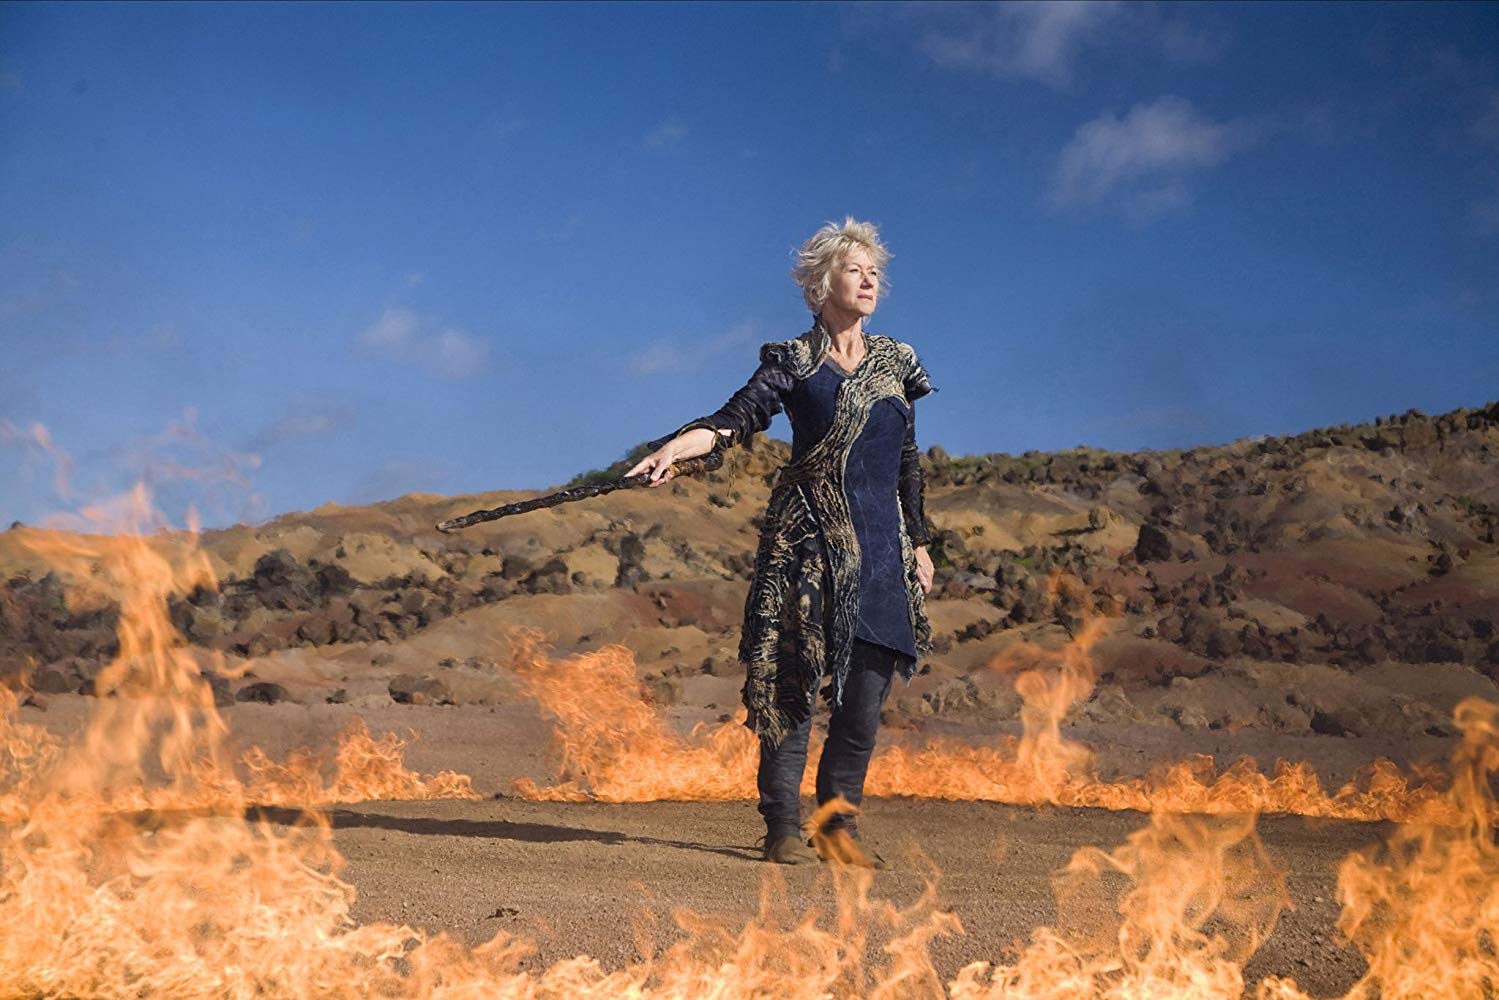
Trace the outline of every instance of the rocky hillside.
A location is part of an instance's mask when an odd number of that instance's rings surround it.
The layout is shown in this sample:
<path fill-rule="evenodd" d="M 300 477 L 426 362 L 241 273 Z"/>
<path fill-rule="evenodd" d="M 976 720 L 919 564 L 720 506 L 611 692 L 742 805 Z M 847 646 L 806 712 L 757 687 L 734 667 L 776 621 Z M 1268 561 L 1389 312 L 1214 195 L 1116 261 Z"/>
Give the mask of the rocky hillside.
<path fill-rule="evenodd" d="M 913 685 L 896 691 L 893 716 L 981 721 L 1014 717 L 1013 673 L 1036 651 L 1064 643 L 1097 615 L 1110 619 L 1109 635 L 1093 651 L 1100 684 L 1079 711 L 1095 721 L 1133 721 L 1188 728 L 1260 727 L 1296 733 L 1443 733 L 1452 703 L 1468 692 L 1499 697 L 1499 544 L 1499 408 L 1498 404 L 1433 417 L 1414 411 L 1357 425 L 1182 451 L 1117 453 L 1092 450 L 953 457 L 934 446 L 924 458 L 939 583 L 930 603 L 938 651 Z M 202 536 L 222 585 L 180 596 L 171 615 L 188 640 L 258 678 L 221 683 L 226 699 L 502 700 L 511 696 L 492 639 L 510 624 L 540 625 L 565 652 L 621 641 L 635 650 L 643 680 L 658 701 L 718 711 L 732 706 L 738 626 L 769 479 L 790 451 L 784 442 L 762 438 L 714 474 L 656 490 L 633 490 L 442 535 L 431 526 L 444 518 L 534 495 L 517 491 L 452 497 L 413 495 L 365 507 L 327 506 Z M 116 607 L 75 597 L 26 545 L 38 530 L 17 525 L 0 539 L 0 673 L 11 685 L 38 692 L 90 691 L 99 666 L 116 652 Z"/>

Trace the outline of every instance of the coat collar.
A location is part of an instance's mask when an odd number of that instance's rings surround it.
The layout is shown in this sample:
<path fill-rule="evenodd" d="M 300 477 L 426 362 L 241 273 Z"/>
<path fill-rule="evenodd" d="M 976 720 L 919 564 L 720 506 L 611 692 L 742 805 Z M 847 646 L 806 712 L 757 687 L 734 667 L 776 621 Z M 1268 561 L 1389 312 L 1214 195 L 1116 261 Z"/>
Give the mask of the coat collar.
<path fill-rule="evenodd" d="M 811 376 L 822 363 L 831 343 L 831 336 L 819 315 L 815 315 L 811 329 L 791 340 L 767 343 L 761 349 L 761 361 L 776 361 L 788 370 L 799 381 Z M 884 338 L 866 331 L 864 335 L 866 351 L 865 362 L 861 362 L 861 370 L 872 353 L 880 349 Z"/>

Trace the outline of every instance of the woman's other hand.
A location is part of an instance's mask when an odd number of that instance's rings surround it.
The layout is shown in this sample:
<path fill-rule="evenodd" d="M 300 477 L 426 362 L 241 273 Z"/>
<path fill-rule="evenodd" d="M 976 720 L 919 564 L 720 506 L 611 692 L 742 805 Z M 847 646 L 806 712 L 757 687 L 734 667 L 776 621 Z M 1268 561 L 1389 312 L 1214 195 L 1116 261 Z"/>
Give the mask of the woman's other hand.
<path fill-rule="evenodd" d="M 675 476 L 671 468 L 672 464 L 680 460 L 704 455 L 712 450 L 713 432 L 706 428 L 695 428 L 676 437 L 642 459 L 625 475 L 632 476 L 643 473 L 651 473 L 649 488 L 656 488 Z"/>
<path fill-rule="evenodd" d="M 915 562 L 918 581 L 924 593 L 931 593 L 934 581 L 934 565 L 925 545 L 914 549 Z"/>

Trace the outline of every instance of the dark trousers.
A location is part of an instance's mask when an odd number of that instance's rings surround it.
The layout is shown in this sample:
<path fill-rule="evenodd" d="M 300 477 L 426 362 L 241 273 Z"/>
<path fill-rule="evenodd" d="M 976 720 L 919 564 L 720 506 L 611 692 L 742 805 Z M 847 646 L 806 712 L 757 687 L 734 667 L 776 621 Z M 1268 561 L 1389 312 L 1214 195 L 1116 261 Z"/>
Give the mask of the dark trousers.
<path fill-rule="evenodd" d="M 842 705 L 831 713 L 828 736 L 818 767 L 815 787 L 819 806 L 840 795 L 856 806 L 861 803 L 864 783 L 875 742 L 882 707 L 890 691 L 896 665 L 906 654 L 855 638 Z M 810 717 L 786 735 L 777 747 L 761 741 L 758 775 L 759 810 L 766 821 L 769 837 L 798 836 L 801 824 L 800 787 L 805 768 L 812 722 Z M 842 827 L 853 834 L 853 817 L 841 813 L 830 820 L 828 828 Z"/>

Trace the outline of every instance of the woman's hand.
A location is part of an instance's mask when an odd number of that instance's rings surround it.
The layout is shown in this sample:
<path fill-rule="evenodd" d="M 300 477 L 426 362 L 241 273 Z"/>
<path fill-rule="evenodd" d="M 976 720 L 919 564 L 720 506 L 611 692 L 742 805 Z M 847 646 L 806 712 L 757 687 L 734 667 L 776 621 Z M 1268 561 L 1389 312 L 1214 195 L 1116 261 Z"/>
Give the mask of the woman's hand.
<path fill-rule="evenodd" d="M 677 437 L 644 458 L 628 472 L 626 476 L 633 476 L 642 473 L 651 473 L 651 479 L 647 486 L 654 488 L 662 485 L 673 477 L 675 473 L 671 468 L 672 464 L 683 457 L 681 439 Z"/>
<path fill-rule="evenodd" d="M 924 593 L 931 593 L 934 581 L 934 566 L 926 546 L 921 546 L 914 549 L 917 577 Z"/>
<path fill-rule="evenodd" d="M 655 488 L 670 480 L 675 474 L 671 469 L 672 464 L 679 460 L 701 456 L 712 450 L 713 432 L 706 428 L 695 428 L 676 437 L 645 457 L 625 475 L 630 476 L 650 472 L 652 478 L 647 487 Z"/>

